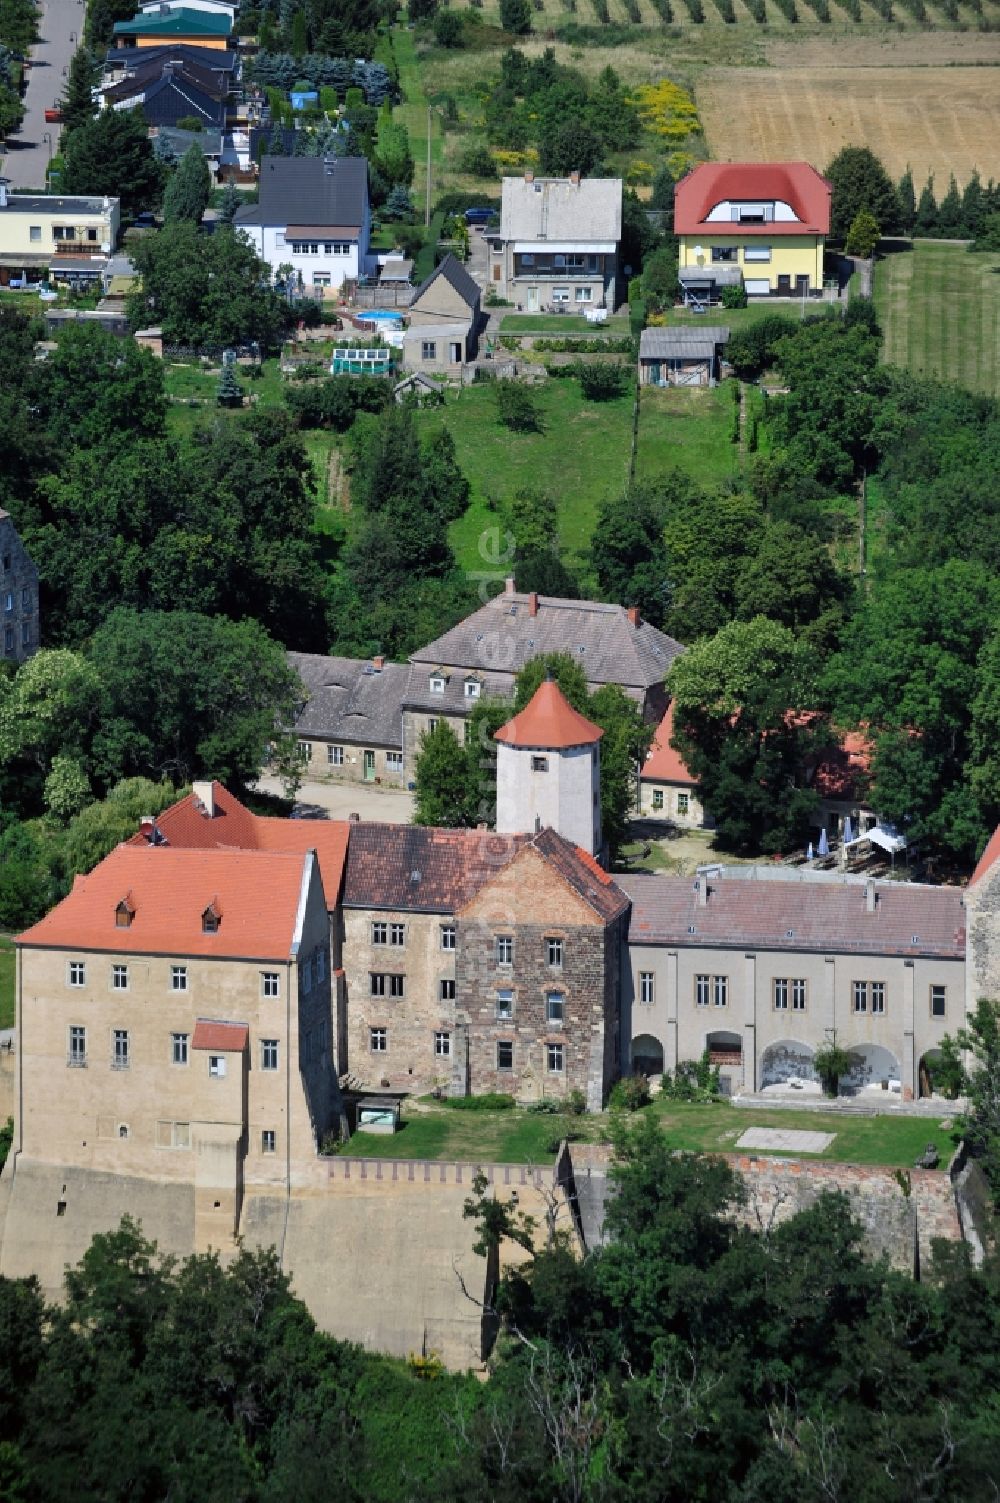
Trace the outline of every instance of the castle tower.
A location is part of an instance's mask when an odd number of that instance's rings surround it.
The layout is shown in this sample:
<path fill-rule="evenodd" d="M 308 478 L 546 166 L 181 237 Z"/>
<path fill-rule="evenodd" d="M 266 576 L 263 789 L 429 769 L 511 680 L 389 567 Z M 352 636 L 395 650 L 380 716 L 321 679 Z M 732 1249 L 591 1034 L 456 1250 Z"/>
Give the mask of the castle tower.
<path fill-rule="evenodd" d="M 530 833 L 547 826 L 592 855 L 599 855 L 602 845 L 600 801 L 600 741 L 604 730 L 571 707 L 557 683 L 546 678 L 526 707 L 495 734 L 498 745 L 496 831 L 503 833 Z"/>

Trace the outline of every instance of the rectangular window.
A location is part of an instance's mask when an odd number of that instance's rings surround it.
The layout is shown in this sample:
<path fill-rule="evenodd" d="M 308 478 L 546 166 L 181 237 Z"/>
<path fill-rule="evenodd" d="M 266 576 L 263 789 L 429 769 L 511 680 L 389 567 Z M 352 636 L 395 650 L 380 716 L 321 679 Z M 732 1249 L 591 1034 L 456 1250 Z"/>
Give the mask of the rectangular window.
<path fill-rule="evenodd" d="M 178 965 L 171 966 L 171 990 L 175 992 L 186 992 L 188 988 L 188 975 L 186 966 Z"/>
<path fill-rule="evenodd" d="M 441 949 L 447 951 L 453 951 L 456 949 L 457 931 L 455 924 L 446 924 L 441 926 Z"/>
<path fill-rule="evenodd" d="M 261 977 L 261 997 L 272 999 L 280 996 L 280 982 L 279 973 L 269 972 L 262 972 Z"/>
<path fill-rule="evenodd" d="M 274 1154 L 276 1151 L 276 1131 L 273 1129 L 263 1129 L 261 1135 L 261 1150 L 262 1154 Z"/>
<path fill-rule="evenodd" d="M 299 741 L 297 744 L 297 753 L 300 760 L 305 763 L 311 762 L 313 748 L 311 742 L 305 741 Z"/>
<path fill-rule="evenodd" d="M 433 694 L 442 696 L 445 692 L 445 679 L 439 675 L 435 675 L 430 678 L 429 683 L 429 691 Z"/>
<path fill-rule="evenodd" d="M 14 632 L 12 627 L 5 627 L 4 642 L 5 653 L 9 655 L 13 653 L 14 649 Z"/>
<path fill-rule="evenodd" d="M 497 1042 L 497 1071 L 509 1071 L 513 1069 L 513 1041 L 501 1041 Z"/>
<path fill-rule="evenodd" d="M 326 952 L 322 949 L 317 949 L 315 956 L 315 973 L 317 984 L 322 983 L 326 977 Z"/>
<path fill-rule="evenodd" d="M 155 1139 L 157 1148 L 174 1149 L 188 1149 L 190 1145 L 190 1124 L 185 1122 L 158 1121 L 156 1125 L 156 1135 Z"/>
<path fill-rule="evenodd" d="M 775 978 L 773 984 L 773 1005 L 776 1010 L 787 1010 L 789 1002 L 789 983 L 787 978 Z"/>
<path fill-rule="evenodd" d="M 83 987 L 86 983 L 86 966 L 84 962 L 74 961 L 69 962 L 69 985 L 72 987 Z"/>
<path fill-rule="evenodd" d="M 503 989 L 496 992 L 496 1017 L 501 1020 L 508 1020 L 512 1018 L 514 1005 L 514 990 Z"/>
<path fill-rule="evenodd" d="M 590 303 L 592 300 L 592 289 L 588 286 L 577 286 L 574 293 L 576 303 Z"/>
<path fill-rule="evenodd" d="M 561 1025 L 564 1021 L 564 997 L 562 993 L 556 992 L 549 992 L 546 997 L 546 1020 L 551 1025 Z"/>
<path fill-rule="evenodd" d="M 127 1030 L 114 1028 L 112 1038 L 113 1046 L 112 1061 L 113 1069 L 125 1069 L 129 1067 L 130 1061 L 129 1035 Z"/>
<path fill-rule="evenodd" d="M 386 1028 L 370 1028 L 370 1050 L 374 1053 L 386 1053 L 388 1048 L 387 1033 Z"/>
<path fill-rule="evenodd" d="M 126 964 L 115 964 L 112 966 L 111 979 L 111 983 L 112 989 L 119 990 L 128 990 L 128 968 Z"/>
<path fill-rule="evenodd" d="M 884 1014 L 885 1010 L 885 984 L 882 982 L 872 982 L 870 987 L 871 1003 L 871 1010 L 872 1014 Z"/>
<path fill-rule="evenodd" d="M 389 996 L 393 999 L 403 999 L 405 992 L 405 976 L 401 974 L 390 974 L 388 978 L 389 986 Z"/>
<path fill-rule="evenodd" d="M 41 226 L 29 226 L 29 240 L 34 243 L 40 242 L 42 237 L 42 230 Z"/>
<path fill-rule="evenodd" d="M 563 965 L 563 940 L 555 937 L 547 937 L 545 942 L 546 946 L 547 962 L 550 967 L 561 969 Z"/>
<path fill-rule="evenodd" d="M 9 614 L 13 612 L 14 604 L 14 597 L 13 592 L 6 592 L 4 599 L 4 604 L 5 612 Z"/>
<path fill-rule="evenodd" d="M 467 699 L 477 699 L 481 697 L 481 684 L 480 680 L 470 679 L 465 681 L 464 688 L 464 694 Z"/>
<path fill-rule="evenodd" d="M 554 303 L 565 303 L 570 301 L 569 286 L 557 286 L 552 288 L 552 299 Z"/>
<path fill-rule="evenodd" d="M 451 1045 L 451 1033 L 444 1031 L 434 1033 L 434 1054 L 438 1057 L 450 1057 L 452 1052 Z"/>
<path fill-rule="evenodd" d="M 431 361 L 436 359 L 436 342 L 426 340 L 421 342 L 421 359 L 425 361 Z"/>
<path fill-rule="evenodd" d="M 186 1066 L 189 1060 L 189 1034 L 176 1032 L 171 1034 L 171 1063 L 175 1065 Z"/>
<path fill-rule="evenodd" d="M 301 985 L 303 994 L 307 995 L 312 991 L 313 975 L 313 963 L 311 955 L 305 961 L 301 968 Z"/>
<path fill-rule="evenodd" d="M 796 1011 L 805 1011 L 806 1007 L 806 980 L 803 978 L 797 978 L 792 980 L 792 1008 Z"/>
<path fill-rule="evenodd" d="M 697 1006 L 709 1006 L 710 980 L 709 975 L 699 974 L 695 976 L 695 1001 Z"/>
<path fill-rule="evenodd" d="M 327 755 L 328 765 L 341 767 L 344 763 L 344 750 L 342 746 L 327 746 Z"/>
<path fill-rule="evenodd" d="M 405 924 L 401 923 L 391 923 L 389 927 L 389 941 L 390 945 L 398 947 L 405 945 Z"/>
<path fill-rule="evenodd" d="M 932 1018 L 944 1018 L 946 1014 L 946 987 L 942 985 L 931 985 L 930 990 L 930 1014 Z"/>
<path fill-rule="evenodd" d="M 86 1065 L 86 1027 L 73 1024 L 69 1029 L 68 1065 L 81 1067 Z"/>
<path fill-rule="evenodd" d="M 26 647 L 30 645 L 31 636 L 30 631 L 30 624 L 24 621 L 21 628 L 21 636 L 22 646 Z"/>
<path fill-rule="evenodd" d="M 371 995 L 377 997 L 388 997 L 394 999 L 400 999 L 404 996 L 405 988 L 405 977 L 399 974 L 383 973 L 370 973 Z"/>
<path fill-rule="evenodd" d="M 497 935 L 495 942 L 495 952 L 496 964 L 504 966 L 512 965 L 514 944 L 513 936 L 507 935 Z"/>
<path fill-rule="evenodd" d="M 548 769 L 548 758 L 545 756 L 535 756 L 533 755 L 531 759 L 531 770 L 535 772 L 546 773 Z"/>
<path fill-rule="evenodd" d="M 664 807 L 664 794 L 662 789 L 654 789 L 652 795 L 652 807 L 654 811 L 662 811 Z"/>
<path fill-rule="evenodd" d="M 456 980 L 449 978 L 443 978 L 440 982 L 440 986 L 439 993 L 441 1001 L 448 1001 L 453 1002 L 456 998 Z"/>
<path fill-rule="evenodd" d="M 435 717 L 429 717 L 427 722 L 428 730 L 428 734 L 433 734 L 437 727 L 438 723 L 438 719 Z"/>
<path fill-rule="evenodd" d="M 738 259 L 738 249 L 734 246 L 713 246 L 711 259 L 714 264 L 736 262 Z"/>
<path fill-rule="evenodd" d="M 766 263 L 771 261 L 771 246 L 744 246 L 744 261 L 747 263 Z"/>
<path fill-rule="evenodd" d="M 725 1007 L 728 1002 L 728 978 L 724 976 L 715 976 L 713 979 L 713 1002 L 716 1007 Z"/>
<path fill-rule="evenodd" d="M 689 809 L 689 795 L 686 793 L 678 793 L 677 798 L 677 810 L 678 816 L 683 817 L 688 815 Z"/>
<path fill-rule="evenodd" d="M 564 1069 L 564 1046 L 559 1043 L 547 1043 L 546 1048 L 546 1064 L 548 1073 L 562 1073 Z"/>
<path fill-rule="evenodd" d="M 372 926 L 372 943 L 375 945 L 386 945 L 388 938 L 388 926 L 386 922 L 382 921 L 373 921 Z"/>
<path fill-rule="evenodd" d="M 866 1013 L 868 1009 L 868 987 L 866 982 L 862 981 L 855 981 L 853 984 L 853 1009 L 855 1013 Z"/>
<path fill-rule="evenodd" d="M 401 752 L 394 752 L 390 751 L 385 753 L 386 769 L 390 772 L 402 772 L 403 768 L 403 756 Z"/>
<path fill-rule="evenodd" d="M 31 593 L 29 587 L 24 587 L 22 590 L 22 609 L 28 609 L 31 603 Z"/>
<path fill-rule="evenodd" d="M 210 1077 L 223 1079 L 226 1075 L 226 1061 L 224 1055 L 209 1055 L 208 1060 L 208 1069 Z"/>
<path fill-rule="evenodd" d="M 279 1040 L 269 1038 L 261 1040 L 261 1070 L 266 1071 L 276 1071 L 279 1067 Z"/>
<path fill-rule="evenodd" d="M 639 1000 L 642 1005 L 652 1005 L 654 1001 L 654 972 L 639 972 Z"/>

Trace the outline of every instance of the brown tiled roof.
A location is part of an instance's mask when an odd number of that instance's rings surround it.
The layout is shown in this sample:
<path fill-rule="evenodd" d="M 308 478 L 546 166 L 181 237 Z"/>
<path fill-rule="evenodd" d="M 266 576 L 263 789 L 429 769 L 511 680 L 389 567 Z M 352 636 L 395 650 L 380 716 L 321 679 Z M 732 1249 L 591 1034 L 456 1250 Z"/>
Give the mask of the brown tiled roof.
<path fill-rule="evenodd" d="M 238 1052 L 245 1049 L 248 1041 L 248 1025 L 239 1023 L 221 1021 L 197 1019 L 192 1038 L 192 1048 L 198 1050 L 207 1050 L 221 1052 Z"/>
<path fill-rule="evenodd" d="M 711 878 L 708 904 L 700 906 L 693 878 L 632 874 L 615 878 L 633 902 L 628 942 L 638 944 L 775 949 L 897 955 L 912 958 L 925 955 L 953 959 L 964 959 L 966 917 L 960 889 L 892 882 L 878 883 L 875 913 L 867 913 L 864 883 L 852 883 Z"/>
<path fill-rule="evenodd" d="M 560 750 L 595 744 L 603 737 L 604 731 L 571 706 L 555 680 L 544 680 L 526 706 L 495 733 L 495 740 L 513 747 Z"/>
<path fill-rule="evenodd" d="M 357 823 L 351 828 L 343 893 L 344 907 L 453 913 L 504 867 L 527 838 L 484 831 L 432 828 L 401 824 Z"/>
<path fill-rule="evenodd" d="M 316 850 L 328 909 L 336 905 L 343 877 L 349 827 L 348 822 L 317 819 L 292 820 L 255 815 L 218 781 L 213 781 L 213 814 L 209 816 L 200 800 L 192 793 L 158 815 L 154 822 L 158 835 L 169 846 L 176 849 L 252 850 L 297 853 Z M 133 846 L 149 844 L 148 837 L 138 832 L 128 843 Z"/>
<path fill-rule="evenodd" d="M 306 860 L 305 855 L 256 851 L 179 849 L 142 843 L 119 845 L 86 876 L 78 876 L 69 895 L 37 923 L 17 937 L 23 945 L 112 952 L 287 960 L 292 952 Z M 130 926 L 116 927 L 116 909 L 127 892 L 135 909 Z M 213 902 L 223 917 L 214 932 L 203 931 L 202 916 Z"/>
<path fill-rule="evenodd" d="M 983 852 L 970 880 L 970 885 L 982 880 L 1000 859 L 1000 826 L 998 826 Z"/>
<path fill-rule="evenodd" d="M 589 853 L 567 841 L 551 828 L 547 828 L 532 838 L 531 843 L 553 867 L 605 922 L 611 922 L 628 908 L 629 899 L 616 882 Z"/>

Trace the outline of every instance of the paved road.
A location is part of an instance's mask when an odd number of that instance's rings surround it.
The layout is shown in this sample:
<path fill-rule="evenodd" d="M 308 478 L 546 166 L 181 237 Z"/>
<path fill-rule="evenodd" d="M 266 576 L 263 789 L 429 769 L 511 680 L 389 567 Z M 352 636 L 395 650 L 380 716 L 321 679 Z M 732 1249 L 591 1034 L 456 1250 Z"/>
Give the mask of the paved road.
<path fill-rule="evenodd" d="M 48 161 L 57 148 L 59 126 L 45 123 L 44 110 L 51 107 L 62 95 L 65 85 L 65 73 L 84 22 L 84 0 L 40 0 L 40 40 L 33 50 L 25 99 L 26 113 L 20 131 L 7 140 L 2 171 L 14 188 L 44 188 Z M 51 138 L 51 147 L 44 138 L 47 132 Z"/>
<path fill-rule="evenodd" d="M 365 821 L 396 823 L 410 823 L 413 811 L 413 795 L 404 789 L 383 787 L 358 783 L 307 781 L 302 784 L 296 797 L 297 807 L 304 813 L 315 816 L 317 810 L 335 819 L 345 819 L 353 812 L 358 812 Z M 258 787 L 267 792 L 278 793 L 282 792 L 279 779 L 263 775 L 258 781 Z"/>

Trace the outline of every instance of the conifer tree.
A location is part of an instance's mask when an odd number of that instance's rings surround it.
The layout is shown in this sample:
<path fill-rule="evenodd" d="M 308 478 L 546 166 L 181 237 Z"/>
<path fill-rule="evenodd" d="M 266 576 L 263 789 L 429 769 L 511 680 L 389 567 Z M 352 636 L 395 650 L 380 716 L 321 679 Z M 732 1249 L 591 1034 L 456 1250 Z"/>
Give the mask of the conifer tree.
<path fill-rule="evenodd" d="M 936 226 L 938 234 L 947 238 L 957 238 L 962 236 L 964 232 L 962 197 L 959 191 L 955 177 L 951 175 L 948 189 L 939 206 Z"/>
<path fill-rule="evenodd" d="M 987 213 L 987 195 L 983 188 L 978 170 L 974 170 L 964 190 L 962 198 L 962 216 L 964 233 L 975 239 L 980 233 Z"/>
<path fill-rule="evenodd" d="M 88 48 L 81 43 L 74 52 L 69 67 L 66 86 L 61 103 L 65 134 L 93 119 L 97 112 L 92 91 L 97 76 L 93 58 Z"/>
<path fill-rule="evenodd" d="M 232 225 L 237 210 L 240 206 L 241 200 L 240 195 L 233 182 L 228 182 L 224 189 L 219 210 L 219 222 L 223 225 Z"/>
<path fill-rule="evenodd" d="M 203 151 L 198 145 L 192 145 L 185 154 L 168 182 L 164 196 L 164 222 L 186 220 L 196 224 L 200 223 L 211 194 L 211 176 Z"/>
<path fill-rule="evenodd" d="M 921 193 L 917 207 L 914 225 L 914 234 L 923 235 L 933 234 L 937 227 L 938 213 L 938 208 L 934 190 L 934 180 L 931 174 Z"/>
<path fill-rule="evenodd" d="M 243 400 L 243 389 L 239 382 L 236 373 L 235 362 L 232 352 L 228 351 L 224 354 L 221 373 L 217 391 L 217 404 L 228 408 L 241 407 Z"/>
<path fill-rule="evenodd" d="M 902 231 L 907 234 L 912 230 L 916 216 L 916 199 L 912 172 L 909 165 L 900 180 L 897 189 L 900 207 L 900 226 Z"/>

